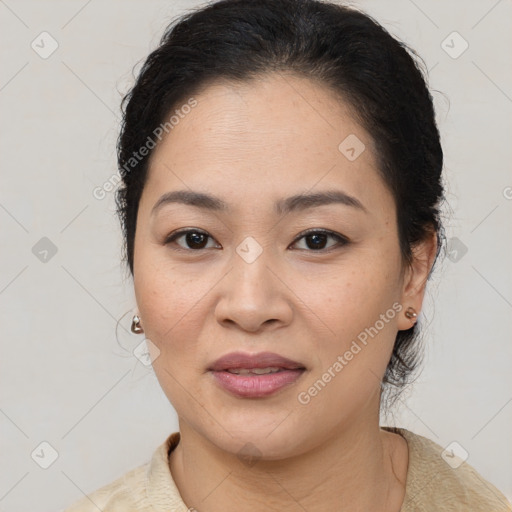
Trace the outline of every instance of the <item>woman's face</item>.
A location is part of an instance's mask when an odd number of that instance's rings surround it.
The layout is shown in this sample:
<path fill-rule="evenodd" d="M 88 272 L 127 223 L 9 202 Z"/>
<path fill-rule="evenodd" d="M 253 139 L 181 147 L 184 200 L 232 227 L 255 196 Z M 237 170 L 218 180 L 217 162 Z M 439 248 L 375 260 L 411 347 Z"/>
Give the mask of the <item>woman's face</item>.
<path fill-rule="evenodd" d="M 134 287 L 145 337 L 151 341 L 154 370 L 164 391 L 179 415 L 181 428 L 188 428 L 225 451 L 236 453 L 248 442 L 260 456 L 275 459 L 296 455 L 347 430 L 376 425 L 381 379 L 388 363 L 397 331 L 413 326 L 403 313 L 408 306 L 422 306 L 408 298 L 413 273 L 402 269 L 393 198 L 378 175 L 374 152 L 368 133 L 352 119 L 344 105 L 322 86 L 296 76 L 272 75 L 251 83 L 212 85 L 196 96 L 194 107 L 179 109 L 178 121 L 154 151 L 138 211 L 134 256 Z M 285 369 L 270 360 L 258 365 L 280 367 L 280 372 L 271 375 L 236 375 L 231 372 L 209 370 L 220 357 L 235 352 L 252 355 L 270 352 L 298 363 L 302 369 Z M 194 204 L 170 200 L 153 209 L 163 195 L 176 191 L 205 194 L 213 198 Z M 314 199 L 310 194 L 338 194 L 338 200 Z M 193 233 L 169 237 L 186 228 Z"/>

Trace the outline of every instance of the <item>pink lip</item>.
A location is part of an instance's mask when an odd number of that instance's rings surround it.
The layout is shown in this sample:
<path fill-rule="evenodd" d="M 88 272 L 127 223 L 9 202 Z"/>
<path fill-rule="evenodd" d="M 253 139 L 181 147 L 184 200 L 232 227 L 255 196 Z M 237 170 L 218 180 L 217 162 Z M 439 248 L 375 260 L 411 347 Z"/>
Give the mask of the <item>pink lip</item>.
<path fill-rule="evenodd" d="M 229 369 L 246 368 L 244 369 L 256 368 L 277 367 L 285 369 L 304 369 L 304 365 L 300 363 L 271 352 L 264 352 L 256 354 L 248 354 L 241 352 L 233 352 L 223 356 L 214 362 L 208 369 L 211 371 L 220 371 Z"/>
<path fill-rule="evenodd" d="M 300 363 L 269 352 L 250 355 L 239 352 L 235 352 L 226 355 L 217 360 L 209 369 L 216 381 L 222 388 L 238 397 L 251 398 L 259 398 L 268 396 L 293 383 L 304 373 L 305 367 Z M 268 367 L 280 367 L 280 372 L 260 375 L 239 375 L 226 371 L 230 369 L 238 369 L 265 368 Z"/>

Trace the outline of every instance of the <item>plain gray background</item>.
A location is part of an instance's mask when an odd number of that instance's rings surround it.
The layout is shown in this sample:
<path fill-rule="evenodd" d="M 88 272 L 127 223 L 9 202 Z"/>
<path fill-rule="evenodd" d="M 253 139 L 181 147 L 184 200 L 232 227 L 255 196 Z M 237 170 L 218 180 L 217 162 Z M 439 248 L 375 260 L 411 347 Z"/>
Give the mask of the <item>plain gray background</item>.
<path fill-rule="evenodd" d="M 2 234 L 0 290 L 1 338 L 0 387 L 0 510 L 5 512 L 58 510 L 146 461 L 177 425 L 175 414 L 160 388 L 151 368 L 143 365 L 131 352 L 144 338 L 127 333 L 135 305 L 132 284 L 120 264 L 121 240 L 111 192 L 101 201 L 93 196 L 94 187 L 103 186 L 116 172 L 115 151 L 121 94 L 132 84 L 132 68 L 156 46 L 165 26 L 177 15 L 200 4 L 195 1 L 73 1 L 0 1 L 1 65 L 0 87 L 2 169 L 0 195 L 0 218 Z M 417 50 L 428 66 L 435 102 L 444 147 L 447 190 L 446 227 L 450 250 L 430 281 L 420 321 L 425 328 L 426 354 L 423 372 L 414 387 L 405 394 L 391 421 L 432 439 L 444 448 L 455 441 L 469 453 L 468 462 L 512 499 L 512 343 L 512 291 L 510 270 L 512 209 L 511 143 L 512 83 L 509 50 L 512 46 L 512 4 L 505 0 L 429 2 L 422 0 L 364 1 L 350 3 L 367 11 L 394 34 Z"/>

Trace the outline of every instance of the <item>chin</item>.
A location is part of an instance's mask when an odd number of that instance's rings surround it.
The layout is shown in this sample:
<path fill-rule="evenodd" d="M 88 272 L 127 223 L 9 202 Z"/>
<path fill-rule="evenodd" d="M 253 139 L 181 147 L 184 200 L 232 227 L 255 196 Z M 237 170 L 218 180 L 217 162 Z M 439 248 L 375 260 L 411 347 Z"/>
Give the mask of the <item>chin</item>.
<path fill-rule="evenodd" d="M 206 424 L 198 429 L 199 433 L 217 447 L 239 457 L 244 461 L 245 459 L 280 460 L 296 455 L 306 450 L 307 441 L 312 436 L 298 422 L 290 420 L 292 415 L 288 417 L 289 412 L 281 407 L 279 414 L 273 413 L 262 414 L 261 407 L 258 411 L 243 413 L 237 410 L 230 413 L 224 408 L 222 415 L 222 424 L 215 423 L 213 430 L 210 419 L 206 420 Z"/>

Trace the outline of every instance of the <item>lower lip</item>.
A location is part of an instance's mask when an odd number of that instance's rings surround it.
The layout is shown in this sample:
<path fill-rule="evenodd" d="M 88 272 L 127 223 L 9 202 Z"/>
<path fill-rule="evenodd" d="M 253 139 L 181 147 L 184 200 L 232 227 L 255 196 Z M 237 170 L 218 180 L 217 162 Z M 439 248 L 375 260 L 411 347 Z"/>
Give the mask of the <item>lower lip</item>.
<path fill-rule="evenodd" d="M 304 372 L 303 368 L 293 370 L 284 370 L 274 373 L 259 375 L 239 375 L 225 371 L 213 371 L 211 372 L 220 386 L 229 392 L 239 397 L 250 398 L 259 398 L 269 396 L 275 393 L 285 387 L 297 381 Z"/>

